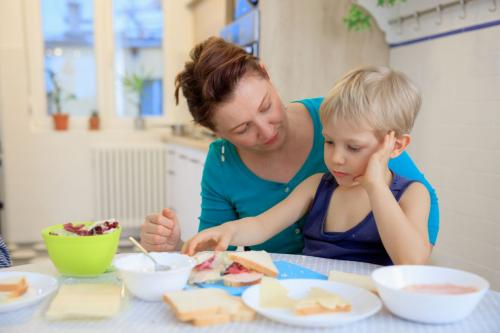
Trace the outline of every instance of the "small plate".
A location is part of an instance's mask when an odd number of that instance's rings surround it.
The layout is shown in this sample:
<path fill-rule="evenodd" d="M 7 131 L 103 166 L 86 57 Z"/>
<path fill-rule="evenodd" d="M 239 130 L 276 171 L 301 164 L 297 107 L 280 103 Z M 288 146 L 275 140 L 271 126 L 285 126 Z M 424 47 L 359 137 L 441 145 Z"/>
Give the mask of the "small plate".
<path fill-rule="evenodd" d="M 295 315 L 292 309 L 282 309 L 262 308 L 260 305 L 260 285 L 256 285 L 249 288 L 243 293 L 242 298 L 247 305 L 263 316 L 268 318 L 285 324 L 306 327 L 322 327 L 337 326 L 346 324 L 366 318 L 378 312 L 381 308 L 382 304 L 379 298 L 372 293 L 364 289 L 341 283 L 321 280 L 303 279 L 292 279 L 288 280 L 280 280 L 280 282 L 289 292 L 291 298 L 298 299 L 307 295 L 308 291 L 311 287 L 318 287 L 336 293 L 351 303 L 353 309 L 349 312 L 343 312 L 302 316 Z"/>
<path fill-rule="evenodd" d="M 46 275 L 37 273 L 13 271 L 9 271 L 7 272 L 0 272 L 0 280 L 22 278 L 20 277 L 25 277 L 29 286 L 28 290 L 21 296 L 12 300 L 0 300 L 0 313 L 16 310 L 26 306 L 34 304 L 38 302 L 55 291 L 58 287 L 58 283 L 56 278 Z"/>

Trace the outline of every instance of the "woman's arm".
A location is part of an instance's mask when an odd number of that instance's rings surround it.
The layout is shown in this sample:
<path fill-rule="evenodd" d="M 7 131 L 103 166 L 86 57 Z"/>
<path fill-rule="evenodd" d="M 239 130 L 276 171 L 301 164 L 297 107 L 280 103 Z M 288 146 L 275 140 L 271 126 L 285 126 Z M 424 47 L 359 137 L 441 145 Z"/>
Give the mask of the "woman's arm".
<path fill-rule="evenodd" d="M 296 187 L 294 191 L 285 199 L 270 209 L 255 217 L 249 217 L 234 221 L 225 223 L 217 227 L 210 228 L 203 231 L 196 235 L 185 244 L 183 252 L 191 255 L 200 250 L 211 248 L 218 250 L 225 250 L 229 245 L 244 246 L 259 244 L 272 237 L 301 218 L 308 210 L 313 199 L 322 174 L 317 174 L 308 178 Z"/>

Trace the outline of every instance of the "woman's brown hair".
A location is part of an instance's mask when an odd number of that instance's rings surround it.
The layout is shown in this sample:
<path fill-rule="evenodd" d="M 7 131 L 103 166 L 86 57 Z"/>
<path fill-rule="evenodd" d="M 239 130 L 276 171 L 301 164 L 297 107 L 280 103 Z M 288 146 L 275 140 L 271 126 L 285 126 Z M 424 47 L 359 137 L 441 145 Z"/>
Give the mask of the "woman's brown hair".
<path fill-rule="evenodd" d="M 191 50 L 190 61 L 186 62 L 184 69 L 175 78 L 175 97 L 177 105 L 179 101 L 179 89 L 181 89 L 184 96 L 187 100 L 189 110 L 193 117 L 195 122 L 210 129 L 215 130 L 215 125 L 212 121 L 214 107 L 220 103 L 228 100 L 232 94 L 236 85 L 245 74 L 250 71 L 264 78 L 268 78 L 267 72 L 260 66 L 258 58 L 249 54 L 245 50 L 218 37 L 211 37 L 198 44 Z"/>

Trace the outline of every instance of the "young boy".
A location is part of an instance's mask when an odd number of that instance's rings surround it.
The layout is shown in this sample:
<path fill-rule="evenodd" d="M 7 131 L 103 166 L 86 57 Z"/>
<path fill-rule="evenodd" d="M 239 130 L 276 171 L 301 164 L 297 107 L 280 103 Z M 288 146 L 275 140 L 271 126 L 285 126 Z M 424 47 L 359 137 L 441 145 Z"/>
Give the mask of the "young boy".
<path fill-rule="evenodd" d="M 430 206 L 429 194 L 423 184 L 403 178 L 389 170 L 388 161 L 402 153 L 410 142 L 410 132 L 421 105 L 421 98 L 418 90 L 404 74 L 385 68 L 366 67 L 351 71 L 338 82 L 325 98 L 321 106 L 321 119 L 323 127 L 325 163 L 330 173 L 312 175 L 304 181 L 284 200 L 260 215 L 229 222 L 219 226 L 202 231 L 184 244 L 183 252 L 191 255 L 197 251 L 209 248 L 224 250 L 230 245 L 245 246 L 262 243 L 290 225 L 304 215 L 308 214 L 304 229 L 304 254 L 329 258 L 368 262 L 382 265 L 397 264 L 421 264 L 426 262 L 431 253 L 432 247 L 428 239 L 427 222 Z"/>

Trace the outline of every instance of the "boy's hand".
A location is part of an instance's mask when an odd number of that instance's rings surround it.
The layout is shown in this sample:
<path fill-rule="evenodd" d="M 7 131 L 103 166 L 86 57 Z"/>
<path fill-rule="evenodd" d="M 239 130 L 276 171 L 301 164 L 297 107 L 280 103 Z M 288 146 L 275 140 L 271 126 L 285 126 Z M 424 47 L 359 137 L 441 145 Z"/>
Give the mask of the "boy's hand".
<path fill-rule="evenodd" d="M 180 245 L 180 226 L 176 214 L 171 210 L 165 207 L 161 214 L 155 214 L 147 216 L 141 227 L 140 234 L 140 243 L 147 251 L 164 252 L 176 251 Z"/>
<path fill-rule="evenodd" d="M 199 233 L 194 236 L 183 245 L 181 252 L 191 256 L 198 252 L 206 250 L 225 251 L 228 247 L 230 243 L 232 236 L 231 232 L 223 224 L 221 226 L 210 228 L 203 231 Z"/>
<path fill-rule="evenodd" d="M 394 148 L 396 140 L 394 131 L 390 131 L 384 138 L 382 145 L 379 150 L 372 154 L 370 158 L 364 174 L 354 179 L 358 183 L 366 189 L 376 186 L 382 185 L 386 185 L 385 179 L 386 173 L 388 167 L 388 163 L 391 154 Z"/>

